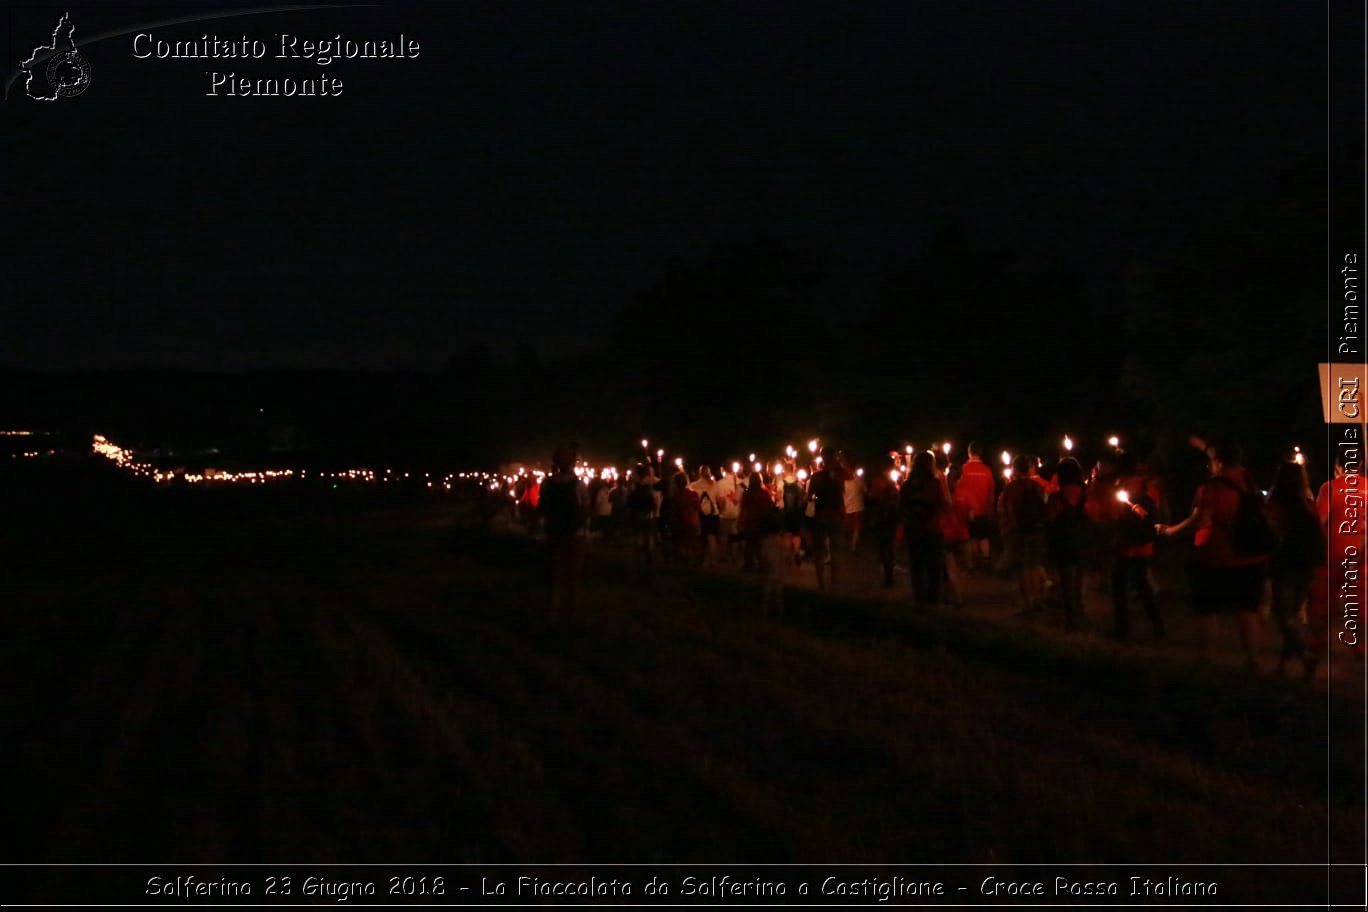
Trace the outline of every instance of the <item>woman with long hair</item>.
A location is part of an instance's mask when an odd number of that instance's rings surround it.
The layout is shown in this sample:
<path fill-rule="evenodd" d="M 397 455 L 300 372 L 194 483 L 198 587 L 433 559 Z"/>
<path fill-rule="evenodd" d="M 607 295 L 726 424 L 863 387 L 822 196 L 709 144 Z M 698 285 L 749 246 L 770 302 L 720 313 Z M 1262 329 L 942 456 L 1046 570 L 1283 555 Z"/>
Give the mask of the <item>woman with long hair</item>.
<path fill-rule="evenodd" d="M 942 530 L 942 515 L 948 507 L 948 498 L 941 480 L 937 473 L 934 458 L 930 452 L 923 451 L 916 454 L 907 478 L 902 484 L 899 495 L 899 505 L 909 557 L 909 568 L 916 607 L 923 610 L 935 607 L 939 603 L 943 573 L 944 541 Z"/>
<path fill-rule="evenodd" d="M 1081 466 L 1073 457 L 1066 457 L 1058 463 L 1055 478 L 1057 489 L 1051 493 L 1046 505 L 1046 542 L 1048 555 L 1057 573 L 1066 629 L 1072 632 L 1078 630 L 1083 620 L 1083 559 L 1091 533 L 1091 523 L 1087 511 L 1087 495 Z"/>

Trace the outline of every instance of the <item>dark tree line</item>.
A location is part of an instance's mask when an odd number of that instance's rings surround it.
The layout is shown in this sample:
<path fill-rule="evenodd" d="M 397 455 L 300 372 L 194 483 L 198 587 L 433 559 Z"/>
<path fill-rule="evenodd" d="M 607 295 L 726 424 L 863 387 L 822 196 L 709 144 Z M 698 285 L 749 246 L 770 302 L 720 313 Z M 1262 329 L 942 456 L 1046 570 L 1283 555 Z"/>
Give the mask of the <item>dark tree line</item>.
<path fill-rule="evenodd" d="M 620 305 L 596 347 L 578 355 L 552 358 L 557 327 L 529 323 L 517 336 L 469 343 L 436 372 L 190 374 L 160 371 L 51 375 L 5 373 L 0 388 L 0 414 L 6 422 L 109 429 L 182 446 L 227 446 L 241 450 L 302 449 L 372 459 L 475 465 L 546 456 L 552 447 L 573 440 L 598 458 L 618 460 L 636 455 L 642 433 L 696 459 L 714 461 L 806 434 L 820 434 L 867 458 L 903 440 L 925 443 L 947 434 L 1051 452 L 1060 434 L 1123 433 L 1135 445 L 1177 460 L 1191 432 L 1235 434 L 1245 442 L 1255 464 L 1271 463 L 1294 439 L 1315 456 L 1321 429 L 1315 364 L 1324 354 L 1324 172 L 1314 167 L 1289 172 L 1256 197 L 1174 228 L 1171 250 L 1136 258 L 1126 272 L 1106 275 L 1067 263 L 1027 263 L 960 225 L 948 224 L 872 285 L 876 292 L 857 302 L 827 271 L 821 252 L 773 238 L 717 247 L 702 256 L 669 265 L 654 283 Z"/>

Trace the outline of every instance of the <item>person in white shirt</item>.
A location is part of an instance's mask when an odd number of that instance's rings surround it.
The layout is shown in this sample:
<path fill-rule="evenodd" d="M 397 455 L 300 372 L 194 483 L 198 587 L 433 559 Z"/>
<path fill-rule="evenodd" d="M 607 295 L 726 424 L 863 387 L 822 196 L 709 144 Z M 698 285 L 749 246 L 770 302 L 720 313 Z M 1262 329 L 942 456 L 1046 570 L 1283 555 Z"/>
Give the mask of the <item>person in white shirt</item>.
<path fill-rule="evenodd" d="M 717 562 L 718 542 L 721 530 L 721 512 L 719 506 L 719 484 L 713 477 L 710 467 L 705 465 L 699 467 L 697 479 L 687 486 L 698 496 L 703 544 L 703 567 L 711 567 Z"/>
<path fill-rule="evenodd" d="M 857 550 L 863 523 L 866 495 L 866 488 L 863 469 L 859 469 L 844 481 L 844 500 L 847 537 L 849 541 L 849 549 L 852 554 Z"/>
<path fill-rule="evenodd" d="M 715 487 L 715 501 L 719 510 L 719 537 L 723 544 L 722 556 L 729 563 L 735 562 L 740 541 L 739 533 L 740 502 L 745 489 L 736 473 L 724 469 Z"/>

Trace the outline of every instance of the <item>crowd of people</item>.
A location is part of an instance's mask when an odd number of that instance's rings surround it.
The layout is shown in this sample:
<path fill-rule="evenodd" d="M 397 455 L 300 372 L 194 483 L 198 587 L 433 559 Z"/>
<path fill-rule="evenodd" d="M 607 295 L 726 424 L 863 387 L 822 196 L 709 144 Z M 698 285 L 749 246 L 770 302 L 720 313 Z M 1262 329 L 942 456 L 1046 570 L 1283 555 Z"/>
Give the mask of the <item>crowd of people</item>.
<path fill-rule="evenodd" d="M 874 552 L 886 587 L 894 587 L 898 573 L 906 572 L 916 610 L 963 607 L 965 577 L 994 574 L 1012 578 L 1022 615 L 1056 611 L 1069 632 L 1085 629 L 1084 592 L 1093 587 L 1110 593 L 1112 636 L 1130 637 L 1132 601 L 1138 604 L 1156 641 L 1167 635 L 1152 564 L 1160 539 L 1190 539 L 1186 569 L 1192 609 L 1198 618 L 1198 654 L 1206 659 L 1223 617 L 1234 617 L 1247 666 L 1256 670 L 1264 617 L 1271 619 L 1281 638 L 1279 673 L 1296 666 L 1309 679 L 1324 651 L 1328 594 L 1335 583 L 1326 562 L 1331 502 L 1345 494 L 1346 464 L 1313 496 L 1301 453 L 1278 465 L 1269 490 L 1261 491 L 1234 443 L 1194 440 L 1208 459 L 1209 475 L 1197 489 L 1190 511 L 1176 522 L 1163 482 L 1131 454 L 1113 445 L 1088 469 L 1068 453 L 1048 467 L 1034 455 L 1001 453 L 1002 469 L 994 469 L 976 443 L 962 462 L 950 459 L 950 447 L 892 453 L 877 471 L 852 467 L 840 451 L 814 444 L 805 459 L 793 448 L 772 465 L 688 466 L 678 459 L 672 471 L 648 457 L 623 476 L 611 471 L 587 478 L 571 447 L 555 452 L 552 471 L 543 480 L 527 476 L 511 494 L 528 523 L 543 522 L 551 555 L 553 618 L 575 609 L 587 537 L 627 544 L 645 566 L 664 561 L 702 569 L 729 564 L 760 575 L 764 611 L 783 612 L 783 580 L 790 569 L 811 563 L 819 591 L 836 592 L 845 553 Z"/>

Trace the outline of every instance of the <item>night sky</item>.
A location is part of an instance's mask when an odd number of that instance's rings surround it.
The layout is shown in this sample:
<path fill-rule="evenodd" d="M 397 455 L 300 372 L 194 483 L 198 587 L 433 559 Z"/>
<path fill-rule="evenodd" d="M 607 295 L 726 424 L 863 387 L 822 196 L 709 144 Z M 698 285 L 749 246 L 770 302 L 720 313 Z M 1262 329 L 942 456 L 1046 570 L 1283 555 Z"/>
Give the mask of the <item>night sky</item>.
<path fill-rule="evenodd" d="M 552 355 L 591 344 L 614 310 L 674 261 L 697 257 L 715 244 L 778 236 L 823 257 L 823 300 L 857 314 L 879 279 L 946 223 L 960 223 L 986 246 L 1104 280 L 1180 244 L 1192 226 L 1218 220 L 1289 168 L 1324 162 L 1325 28 L 1323 11 L 1306 3 L 835 3 L 814 14 L 792 4 L 543 2 L 300 11 L 147 29 L 161 39 L 248 35 L 272 43 L 277 32 L 367 40 L 403 34 L 421 41 L 421 57 L 406 61 L 134 60 L 128 35 L 82 46 L 83 37 L 183 14 L 177 9 L 71 7 L 78 48 L 92 65 L 92 87 L 80 97 L 39 104 L 24 97 L 22 77 L 5 103 L 3 190 L 10 224 L 0 308 L 0 366 L 46 369 L 136 366 L 435 368 L 468 341 L 525 339 Z M 208 69 L 257 76 L 336 76 L 346 83 L 341 98 L 205 98 Z M 63 8 L 14 8 L 8 14 L 9 71 L 50 33 Z"/>

